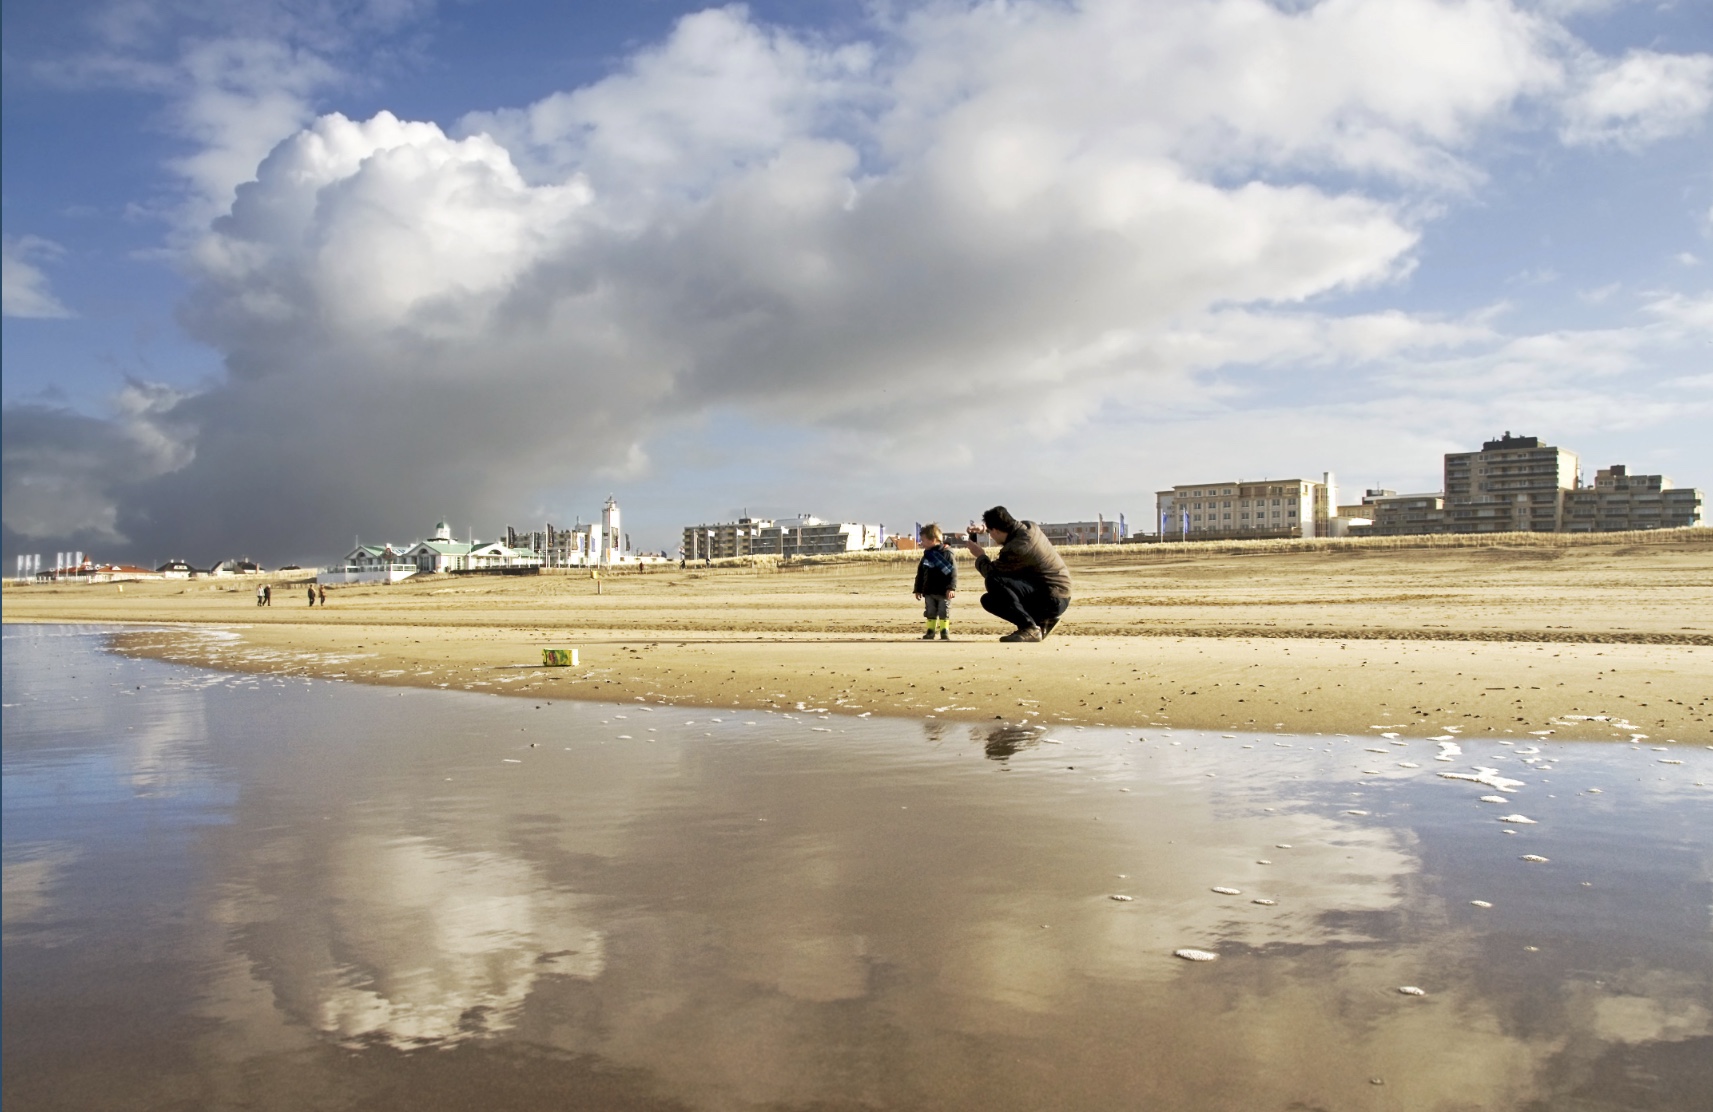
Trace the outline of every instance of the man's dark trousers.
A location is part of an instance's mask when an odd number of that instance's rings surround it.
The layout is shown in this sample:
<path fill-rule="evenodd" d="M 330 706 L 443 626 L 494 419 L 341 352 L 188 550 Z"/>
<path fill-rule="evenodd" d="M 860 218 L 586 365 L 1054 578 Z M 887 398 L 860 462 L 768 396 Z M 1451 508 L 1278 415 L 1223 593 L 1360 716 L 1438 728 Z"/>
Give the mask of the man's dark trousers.
<path fill-rule="evenodd" d="M 986 592 L 980 599 L 982 607 L 990 613 L 1021 628 L 1032 625 L 1043 626 L 1061 616 L 1069 606 L 1069 600 L 1055 597 L 1044 583 L 1037 579 L 991 575 L 986 580 Z"/>

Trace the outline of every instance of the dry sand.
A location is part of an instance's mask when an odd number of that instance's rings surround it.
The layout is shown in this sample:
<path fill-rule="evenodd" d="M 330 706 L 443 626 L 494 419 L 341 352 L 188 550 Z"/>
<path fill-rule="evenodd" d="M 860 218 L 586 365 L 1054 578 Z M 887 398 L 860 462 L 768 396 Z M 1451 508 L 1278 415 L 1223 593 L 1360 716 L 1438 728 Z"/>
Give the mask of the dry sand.
<path fill-rule="evenodd" d="M 851 713 L 1310 732 L 1460 726 L 1467 732 L 1555 730 L 1557 736 L 1713 739 L 1713 530 L 1639 538 L 1515 538 L 1481 543 L 1143 546 L 1068 551 L 1078 595 L 1059 632 L 1042 645 L 997 644 L 1004 628 L 979 609 L 979 577 L 961 561 L 965 589 L 953 604 L 953 642 L 925 644 L 910 587 L 913 557 L 622 572 L 596 583 L 585 573 L 516 577 L 431 577 L 387 587 L 338 588 L 326 609 L 307 607 L 301 587 L 279 584 L 272 609 L 254 606 L 255 581 L 6 588 L 5 621 L 131 622 L 175 627 L 123 635 L 125 650 L 186 663 L 516 695 L 749 707 L 828 707 Z M 540 668 L 541 647 L 578 648 L 580 667 Z"/>

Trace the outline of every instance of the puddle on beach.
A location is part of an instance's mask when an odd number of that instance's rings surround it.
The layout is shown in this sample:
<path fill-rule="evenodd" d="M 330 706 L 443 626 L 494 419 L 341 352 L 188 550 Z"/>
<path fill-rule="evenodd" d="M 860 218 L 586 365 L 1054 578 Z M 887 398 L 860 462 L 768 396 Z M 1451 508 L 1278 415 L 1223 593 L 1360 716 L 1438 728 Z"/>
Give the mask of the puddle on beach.
<path fill-rule="evenodd" d="M 1411 734 L 1350 737 L 994 725 L 662 706 L 582 704 L 211 672 L 108 654 L 99 628 L 4 627 L 4 1103 L 20 1108 L 1149 1109 L 1705 1108 L 1713 1086 L 1713 755 L 1699 739 L 1588 743 Z"/>

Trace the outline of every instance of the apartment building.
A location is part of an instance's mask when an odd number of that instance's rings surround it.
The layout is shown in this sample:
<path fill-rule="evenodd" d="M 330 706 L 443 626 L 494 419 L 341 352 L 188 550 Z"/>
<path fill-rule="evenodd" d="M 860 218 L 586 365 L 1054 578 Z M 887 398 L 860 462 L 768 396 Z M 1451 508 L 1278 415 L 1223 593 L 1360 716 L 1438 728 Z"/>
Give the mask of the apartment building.
<path fill-rule="evenodd" d="M 1127 539 L 1128 530 L 1122 513 L 1117 520 L 1108 520 L 1100 517 L 1093 521 L 1050 523 L 1038 523 L 1044 535 L 1056 546 L 1095 544 L 1118 544 Z"/>
<path fill-rule="evenodd" d="M 683 549 L 685 557 L 692 560 L 716 559 L 757 554 L 770 554 L 785 557 L 824 555 L 881 548 L 884 538 L 883 526 L 859 523 L 830 522 L 805 514 L 792 519 L 774 520 L 744 517 L 735 522 L 694 525 L 683 529 Z"/>
<path fill-rule="evenodd" d="M 1393 536 L 1443 532 L 1445 523 L 1445 499 L 1442 493 L 1400 493 L 1387 489 L 1367 489 L 1360 503 L 1338 507 L 1339 517 L 1350 521 L 1349 536 Z"/>
<path fill-rule="evenodd" d="M 761 532 L 762 552 L 774 552 L 783 557 L 826 555 L 880 548 L 884 540 L 884 529 L 878 525 L 843 522 L 827 522 L 810 515 L 803 515 L 794 519 L 781 520 Z"/>
<path fill-rule="evenodd" d="M 1180 484 L 1156 494 L 1157 517 L 1162 539 L 1200 540 L 1266 538 L 1307 538 L 1329 536 L 1332 509 L 1336 502 L 1336 487 L 1330 472 L 1321 481 L 1294 479 Z"/>
<path fill-rule="evenodd" d="M 774 529 L 775 523 L 771 520 L 744 516 L 734 522 L 710 523 L 688 526 L 683 529 L 682 547 L 685 558 L 696 561 L 725 558 L 776 551 L 777 542 L 771 547 L 762 547 L 760 542 L 763 531 Z"/>
<path fill-rule="evenodd" d="M 1561 531 L 1564 524 L 1564 493 L 1578 486 L 1578 458 L 1574 452 L 1548 445 L 1531 436 L 1513 436 L 1507 431 L 1500 439 L 1486 441 L 1479 452 L 1447 453 L 1444 458 L 1445 532 L 1464 533 Z"/>
<path fill-rule="evenodd" d="M 1700 489 L 1690 488 L 1678 489 L 1663 475 L 1629 475 L 1625 465 L 1613 465 L 1597 472 L 1594 486 L 1565 491 L 1564 530 L 1571 532 L 1596 532 L 1693 527 L 1702 524 L 1702 501 Z"/>

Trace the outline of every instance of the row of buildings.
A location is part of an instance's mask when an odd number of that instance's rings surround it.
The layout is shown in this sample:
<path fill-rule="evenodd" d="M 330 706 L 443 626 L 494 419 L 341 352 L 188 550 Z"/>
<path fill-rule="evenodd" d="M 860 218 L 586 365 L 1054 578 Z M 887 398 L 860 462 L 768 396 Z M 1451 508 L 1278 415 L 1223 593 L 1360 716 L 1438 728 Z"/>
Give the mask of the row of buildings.
<path fill-rule="evenodd" d="M 1390 536 L 1450 533 L 1547 532 L 1599 532 L 1694 527 L 1703 523 L 1703 498 L 1699 488 L 1677 488 L 1663 475 L 1631 475 L 1623 464 L 1599 470 L 1592 485 L 1584 485 L 1576 453 L 1508 432 L 1484 443 L 1480 451 L 1445 454 L 1441 491 L 1402 494 L 1390 489 L 1367 489 L 1359 502 L 1340 505 L 1333 476 L 1326 472 L 1320 480 L 1295 479 L 1179 485 L 1156 494 L 1160 539 L 1206 540 L 1273 537 Z"/>
<path fill-rule="evenodd" d="M 1576 453 L 1508 432 L 1477 450 L 1444 455 L 1442 490 L 1417 494 L 1368 488 L 1359 501 L 1341 505 L 1334 476 L 1188 483 L 1156 492 L 1156 532 L 1132 532 L 1124 517 L 1041 524 L 1056 546 L 1167 541 L 1523 532 L 1583 533 L 1686 528 L 1704 524 L 1702 490 L 1676 487 L 1663 475 L 1631 474 L 1623 464 L 1604 468 L 1585 486 Z M 509 526 L 493 541 L 455 541 L 445 520 L 425 539 L 406 545 L 356 543 L 338 564 L 319 571 L 321 582 L 394 582 L 423 573 L 528 573 L 544 569 L 612 566 L 665 561 L 668 555 L 633 551 L 616 500 L 609 496 L 596 523 L 521 532 Z M 702 561 L 751 555 L 798 557 L 919 546 L 921 527 L 889 535 L 883 525 L 827 521 L 806 514 L 779 520 L 750 517 L 683 527 L 679 560 Z M 40 555 L 18 555 L 17 580 L 98 582 L 266 574 L 259 564 L 246 558 L 218 561 L 204 570 L 176 558 L 154 568 L 97 564 L 80 552 L 61 552 L 47 570 Z M 280 573 L 302 572 L 289 564 Z"/>
<path fill-rule="evenodd" d="M 1040 524 L 1055 545 L 1142 543 L 1181 540 L 1273 539 L 1501 532 L 1601 532 L 1695 527 L 1704 522 L 1702 491 L 1676 487 L 1663 475 L 1632 475 L 1623 464 L 1598 470 L 1592 485 L 1584 485 L 1576 453 L 1508 432 L 1475 451 L 1449 453 L 1444 456 L 1442 490 L 1402 494 L 1390 489 L 1367 489 L 1358 501 L 1342 505 L 1334 476 L 1184 483 L 1156 493 L 1156 532 L 1132 532 L 1122 513 L 1115 519 Z M 743 516 L 734 521 L 687 525 L 682 532 L 682 556 L 694 561 L 758 554 L 786 557 L 917 546 L 921 526 L 889 536 L 883 526 L 830 521 L 806 515 L 781 521 Z"/>
<path fill-rule="evenodd" d="M 56 553 L 54 565 L 46 568 L 41 554 L 21 554 L 16 557 L 15 579 L 19 582 L 121 583 L 154 580 L 256 576 L 267 574 L 260 564 L 246 557 L 223 560 L 200 567 L 178 558 L 170 559 L 153 568 L 138 565 L 97 562 L 93 557 L 80 551 Z M 287 574 L 302 570 L 293 564 L 278 570 Z"/>
<path fill-rule="evenodd" d="M 530 573 L 553 568 L 601 567 L 663 561 L 665 556 L 631 551 L 628 534 L 622 530 L 620 506 L 610 496 L 602 508 L 601 522 L 557 528 L 549 522 L 539 531 L 520 531 L 508 525 L 499 539 L 481 542 L 472 535 L 463 543 L 454 539 L 448 521 L 440 520 L 427 538 L 404 545 L 356 543 L 337 566 L 326 568 L 319 577 L 323 582 L 348 583 L 396 582 L 421 573 Z"/>
<path fill-rule="evenodd" d="M 776 520 L 741 516 L 735 521 L 686 525 L 682 531 L 681 557 L 695 562 L 748 555 L 774 555 L 787 558 L 884 549 L 915 549 L 920 543 L 920 524 L 908 532 L 889 535 L 883 525 L 846 522 L 828 522 L 807 513 L 791 519 Z M 1043 531 L 1056 544 L 1115 544 L 1131 539 L 1122 514 L 1118 519 L 1042 524 Z"/>

